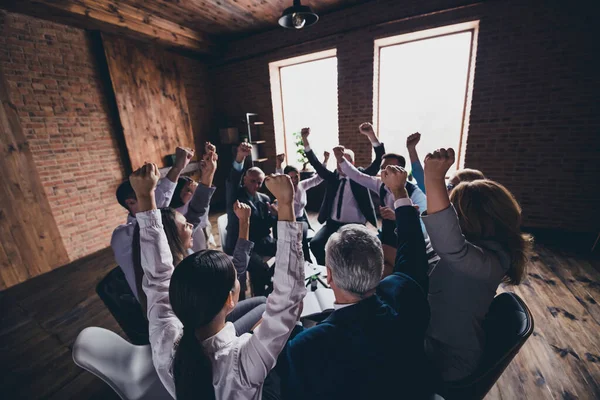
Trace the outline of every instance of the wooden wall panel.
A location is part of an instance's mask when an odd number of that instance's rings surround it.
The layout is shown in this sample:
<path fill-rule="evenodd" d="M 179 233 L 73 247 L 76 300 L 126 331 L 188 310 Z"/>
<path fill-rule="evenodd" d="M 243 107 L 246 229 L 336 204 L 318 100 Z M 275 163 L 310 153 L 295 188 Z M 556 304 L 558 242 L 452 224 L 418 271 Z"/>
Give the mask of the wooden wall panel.
<path fill-rule="evenodd" d="M 0 98 L 2 105 L 0 109 L 0 269 L 0 290 L 14 285 L 68 263 L 69 259 L 61 238 L 33 159 L 31 151 L 22 129 L 15 107 L 10 101 L 7 82 L 0 67 Z"/>
<path fill-rule="evenodd" d="M 192 132 L 184 84 L 176 56 L 158 48 L 103 34 L 103 42 L 126 144 L 133 169 L 139 168 L 145 161 L 154 162 L 164 167 L 164 157 L 175 152 L 176 146 L 181 145 L 194 148 L 194 136 Z"/>

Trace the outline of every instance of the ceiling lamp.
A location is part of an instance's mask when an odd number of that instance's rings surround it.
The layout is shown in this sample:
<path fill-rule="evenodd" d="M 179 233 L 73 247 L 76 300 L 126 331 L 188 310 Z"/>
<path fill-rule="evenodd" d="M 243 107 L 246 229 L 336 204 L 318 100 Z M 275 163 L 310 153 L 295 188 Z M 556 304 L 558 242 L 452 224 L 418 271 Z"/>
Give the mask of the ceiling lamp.
<path fill-rule="evenodd" d="M 319 18 L 317 14 L 313 12 L 309 6 L 302 6 L 300 0 L 294 0 L 293 6 L 286 9 L 284 11 L 278 22 L 283 28 L 300 29 L 315 24 Z"/>

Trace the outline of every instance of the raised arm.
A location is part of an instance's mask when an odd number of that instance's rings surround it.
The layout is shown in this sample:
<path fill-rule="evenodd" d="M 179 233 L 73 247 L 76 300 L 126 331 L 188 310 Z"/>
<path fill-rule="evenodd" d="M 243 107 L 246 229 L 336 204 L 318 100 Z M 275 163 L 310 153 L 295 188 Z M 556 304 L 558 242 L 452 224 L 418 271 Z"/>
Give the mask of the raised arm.
<path fill-rule="evenodd" d="M 300 305 L 306 292 L 304 284 L 304 260 L 302 254 L 302 225 L 295 222 L 293 206 L 294 193 L 290 178 L 284 175 L 277 176 L 271 175 L 265 181 L 268 189 L 278 199 L 279 209 L 278 235 L 275 272 L 274 276 L 273 291 L 268 298 L 262 324 L 257 327 L 252 336 L 240 350 L 240 365 L 239 372 L 242 382 L 246 382 L 249 386 L 261 384 L 275 364 L 277 359 L 298 319 L 300 312 Z"/>
<path fill-rule="evenodd" d="M 172 256 L 164 230 L 160 211 L 156 207 L 154 191 L 160 173 L 155 164 L 147 164 L 139 170 L 133 173 L 130 179 L 139 203 L 139 211 L 135 214 L 140 228 L 141 264 L 144 271 L 144 276 L 142 286 L 147 298 L 147 315 L 149 322 L 150 343 L 153 351 L 153 359 L 154 365 L 162 382 L 171 394 L 175 393 L 173 380 L 169 378 L 170 361 L 174 342 L 180 335 L 183 328 L 180 322 L 173 313 L 169 300 L 169 282 L 174 269 Z"/>
<path fill-rule="evenodd" d="M 397 248 L 394 273 L 403 273 L 414 279 L 421 287 L 426 294 L 428 291 L 428 278 L 427 271 L 428 267 L 425 242 L 420 223 L 418 211 L 414 208 L 412 203 L 405 188 L 407 175 L 406 171 L 402 168 L 398 166 L 389 166 L 382 172 L 382 179 L 384 183 L 394 195 L 395 201 Z"/>
<path fill-rule="evenodd" d="M 418 132 L 408 135 L 406 144 L 411 164 L 411 172 L 419 188 L 426 194 L 426 190 L 424 180 L 424 171 L 420 161 L 416 149 L 416 145 L 420 142 L 421 134 Z"/>
<path fill-rule="evenodd" d="M 379 192 L 381 181 L 377 178 L 368 174 L 361 172 L 344 157 L 344 150 L 345 150 L 343 146 L 338 146 L 333 149 L 337 162 L 340 166 L 343 173 L 350 179 L 362 186 L 377 193 Z"/>
<path fill-rule="evenodd" d="M 278 174 L 283 174 L 283 164 L 285 160 L 285 154 L 281 153 L 281 154 L 276 155 L 276 168 L 275 173 Z"/>
<path fill-rule="evenodd" d="M 237 193 L 244 171 L 244 166 L 245 158 L 251 154 L 252 146 L 251 144 L 244 142 L 238 146 L 236 155 L 231 168 L 229 176 L 226 182 L 226 208 L 229 218 L 236 216 L 233 212 L 233 204 L 236 200 Z"/>
<path fill-rule="evenodd" d="M 238 275 L 238 279 L 241 282 L 245 282 L 246 272 L 250 257 L 250 253 L 253 251 L 254 243 L 249 240 L 249 232 L 251 209 L 249 205 L 236 201 L 234 204 L 234 212 L 239 221 L 239 232 L 237 241 L 233 253 L 233 263 Z"/>
<path fill-rule="evenodd" d="M 379 172 L 382 159 L 385 153 L 385 149 L 384 144 L 380 143 L 374 132 L 372 125 L 369 123 L 364 123 L 359 126 L 359 132 L 363 135 L 367 137 L 373 147 L 375 151 L 375 158 L 372 162 L 369 167 L 365 168 L 363 172 L 368 175 L 375 176 Z"/>
<path fill-rule="evenodd" d="M 187 221 L 192 224 L 195 228 L 199 225 L 202 219 L 206 214 L 213 194 L 216 188 L 212 186 L 215 171 L 216 171 L 218 157 L 215 146 L 207 142 L 205 145 L 205 153 L 201 162 L 201 167 L 202 177 L 200 183 L 196 189 L 192 198 L 189 203 L 187 211 L 185 215 Z"/>
<path fill-rule="evenodd" d="M 310 128 L 303 128 L 301 131 L 302 138 L 306 156 L 308 160 L 311 165 L 322 179 L 325 180 L 335 179 L 335 174 L 327 169 L 324 165 L 320 163 L 317 157 L 310 147 L 308 138 L 310 134 Z"/>

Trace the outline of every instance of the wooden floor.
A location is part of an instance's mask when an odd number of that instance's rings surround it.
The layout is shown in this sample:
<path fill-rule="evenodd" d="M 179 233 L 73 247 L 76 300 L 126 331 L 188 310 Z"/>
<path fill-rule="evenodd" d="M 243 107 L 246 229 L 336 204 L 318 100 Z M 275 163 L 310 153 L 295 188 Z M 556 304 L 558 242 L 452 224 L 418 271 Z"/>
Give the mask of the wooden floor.
<path fill-rule="evenodd" d="M 95 292 L 95 286 L 114 266 L 111 249 L 106 249 L 62 268 L 38 277 L 0 293 L 0 392 L 3 399 L 118 399 L 116 395 L 99 380 L 75 366 L 71 358 L 71 347 L 78 333 L 87 326 L 100 326 L 123 334 Z M 527 304 L 535 317 L 535 332 L 489 394 L 485 399 L 600 399 L 600 282 L 600 261 L 558 251 L 538 244 L 529 267 L 529 277 L 523 285 L 513 289 Z M 217 219 L 211 218 L 215 232 Z"/>

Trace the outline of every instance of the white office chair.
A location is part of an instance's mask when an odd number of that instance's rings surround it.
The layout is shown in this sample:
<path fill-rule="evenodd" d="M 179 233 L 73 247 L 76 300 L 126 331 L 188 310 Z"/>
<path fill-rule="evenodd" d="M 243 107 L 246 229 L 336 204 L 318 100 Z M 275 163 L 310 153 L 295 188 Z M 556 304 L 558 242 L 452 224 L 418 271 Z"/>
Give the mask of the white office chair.
<path fill-rule="evenodd" d="M 163 399 L 173 400 L 160 381 L 153 364 L 151 350 L 149 345 L 137 346 L 131 344 L 113 332 L 99 327 L 88 327 L 79 334 L 74 344 L 72 353 L 75 364 L 97 376 L 110 386 L 123 400 L 156 400 Z"/>
<path fill-rule="evenodd" d="M 227 230 L 226 230 L 228 222 L 228 218 L 227 214 L 222 214 L 224 215 L 219 216 L 217 220 L 217 226 L 220 239 L 221 246 L 223 251 L 225 246 L 226 240 Z"/>

